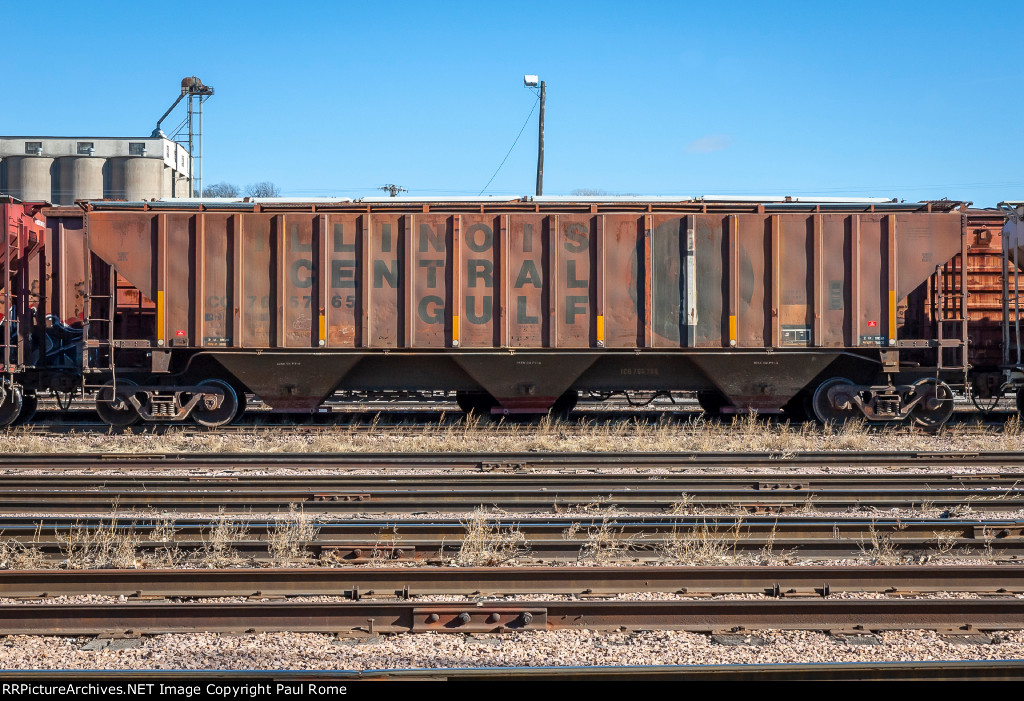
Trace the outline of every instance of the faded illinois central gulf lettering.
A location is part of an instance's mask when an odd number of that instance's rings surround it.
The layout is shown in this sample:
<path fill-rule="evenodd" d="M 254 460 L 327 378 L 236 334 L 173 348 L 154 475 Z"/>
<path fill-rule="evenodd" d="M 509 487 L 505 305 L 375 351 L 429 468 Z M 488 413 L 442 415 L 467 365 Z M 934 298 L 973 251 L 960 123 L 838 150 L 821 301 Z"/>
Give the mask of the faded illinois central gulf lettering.
<path fill-rule="evenodd" d="M 485 223 L 468 225 L 461 236 L 470 256 L 465 259 L 463 291 L 464 318 L 471 324 L 487 324 L 492 320 L 495 279 L 493 256 L 495 241 L 493 229 Z M 423 276 L 428 290 L 437 290 L 437 294 L 427 293 L 416 301 L 416 313 L 421 322 L 428 324 L 444 324 L 446 309 L 444 296 L 446 253 L 445 229 L 436 230 L 430 224 L 421 222 L 416 233 L 417 273 Z M 331 232 L 331 248 L 334 254 L 352 254 L 331 258 L 330 263 L 330 290 L 335 291 L 358 288 L 359 280 L 355 231 L 346 231 L 344 224 L 335 222 Z M 587 313 L 589 301 L 589 266 L 568 258 L 562 264 L 566 289 L 571 292 L 565 295 L 564 320 L 566 324 L 574 324 L 578 315 Z M 526 258 L 510 274 L 512 290 L 543 289 L 545 282 L 537 260 Z M 400 285 L 399 260 L 372 260 L 370 273 L 373 289 L 396 288 Z M 313 287 L 315 270 L 313 257 L 301 257 L 289 264 L 290 282 L 297 288 Z M 568 253 L 581 253 L 589 249 L 589 236 L 586 225 L 574 223 L 566 226 L 562 247 Z M 540 316 L 530 313 L 527 294 L 513 294 L 512 307 L 515 323 L 523 325 L 540 324 Z M 512 242 L 523 253 L 533 253 L 538 239 L 532 224 L 524 224 L 521 239 Z M 380 252 L 387 253 L 394 250 L 396 243 L 391 224 L 383 223 L 380 230 Z M 289 249 L 294 252 L 312 252 L 312 243 L 302 243 L 297 225 L 289 229 Z"/>

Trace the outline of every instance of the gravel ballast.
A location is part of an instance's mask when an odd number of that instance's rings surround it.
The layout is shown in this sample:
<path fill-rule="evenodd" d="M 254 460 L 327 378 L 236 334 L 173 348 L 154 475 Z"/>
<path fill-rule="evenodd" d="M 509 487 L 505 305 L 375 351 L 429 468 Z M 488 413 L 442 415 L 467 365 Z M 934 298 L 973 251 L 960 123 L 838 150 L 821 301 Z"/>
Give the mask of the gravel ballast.
<path fill-rule="evenodd" d="M 704 634 L 667 631 L 603 634 L 585 630 L 522 633 L 505 637 L 452 634 L 418 634 L 339 640 L 329 635 L 285 633 L 236 635 L 162 635 L 142 639 L 138 647 L 127 649 L 82 650 L 90 638 L 9 636 L 0 640 L 0 667 L 7 669 L 235 669 L 242 670 L 325 669 L 342 670 L 530 666 L 573 666 L 740 664 L 1024 659 L 1024 633 L 1015 631 L 990 634 L 996 644 L 965 645 L 930 631 L 879 632 L 879 645 L 850 644 L 823 632 L 785 631 L 744 631 L 748 635 L 763 638 L 765 645 L 720 645 Z"/>

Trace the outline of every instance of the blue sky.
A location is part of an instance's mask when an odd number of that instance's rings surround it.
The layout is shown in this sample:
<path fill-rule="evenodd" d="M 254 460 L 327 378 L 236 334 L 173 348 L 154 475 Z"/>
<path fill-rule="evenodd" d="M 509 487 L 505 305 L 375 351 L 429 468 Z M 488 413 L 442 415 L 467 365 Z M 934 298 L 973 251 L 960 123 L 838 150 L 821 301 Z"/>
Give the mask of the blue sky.
<path fill-rule="evenodd" d="M 827 3 L 548 2 L 218 3 L 139 4 L 3 2 L 3 13 L 18 43 L 4 52 L 8 84 L 0 134 L 145 136 L 176 96 L 181 77 L 195 74 L 217 91 L 205 107 L 205 183 L 273 180 L 288 196 L 371 196 L 384 183 L 397 183 L 419 197 L 479 194 L 511 145 L 536 99 L 522 84 L 523 73 L 539 74 L 547 83 L 545 194 L 568 194 L 582 188 L 625 194 L 782 194 L 885 196 L 914 200 L 947 197 L 989 206 L 1005 199 L 1024 199 L 1024 172 L 1016 155 L 1023 124 L 1024 3 Z M 536 113 L 487 193 L 533 194 L 536 162 Z M 171 128 L 184 116 L 180 108 L 164 124 Z"/>

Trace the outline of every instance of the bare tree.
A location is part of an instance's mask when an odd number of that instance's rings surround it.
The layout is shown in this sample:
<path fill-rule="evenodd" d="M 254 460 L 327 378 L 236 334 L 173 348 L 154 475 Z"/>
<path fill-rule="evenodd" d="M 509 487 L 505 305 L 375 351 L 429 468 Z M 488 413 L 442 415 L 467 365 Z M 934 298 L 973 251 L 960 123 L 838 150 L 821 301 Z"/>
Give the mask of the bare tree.
<path fill-rule="evenodd" d="M 228 198 L 239 197 L 241 193 L 237 185 L 225 182 L 217 183 L 205 188 L 203 192 L 203 197 L 212 197 L 216 198 L 223 197 Z"/>
<path fill-rule="evenodd" d="M 261 182 L 252 183 L 246 186 L 245 192 L 248 197 L 276 197 L 280 196 L 280 189 L 277 185 L 270 181 L 259 181 Z"/>

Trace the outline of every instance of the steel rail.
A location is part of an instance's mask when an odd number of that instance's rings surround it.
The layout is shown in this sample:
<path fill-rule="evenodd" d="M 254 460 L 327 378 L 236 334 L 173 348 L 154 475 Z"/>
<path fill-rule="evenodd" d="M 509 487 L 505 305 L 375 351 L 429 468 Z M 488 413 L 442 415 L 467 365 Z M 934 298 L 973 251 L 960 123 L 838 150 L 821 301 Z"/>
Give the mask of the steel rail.
<path fill-rule="evenodd" d="M 0 570 L 0 597 L 45 597 L 87 595 L 123 596 L 143 599 L 159 597 L 266 597 L 333 596 L 355 599 L 455 595 L 475 596 L 497 594 L 504 596 L 530 594 L 600 596 L 645 592 L 674 593 L 695 596 L 730 594 L 758 594 L 776 598 L 825 597 L 836 594 L 873 592 L 899 596 L 940 592 L 963 592 L 994 595 L 1024 594 L 1024 567 L 991 565 L 966 567 L 938 566 L 839 566 L 607 567 L 522 567 L 260 568 L 105 570 Z"/>
<path fill-rule="evenodd" d="M 577 470 L 610 468 L 659 469 L 689 471 L 712 468 L 769 468 L 773 470 L 794 470 L 801 467 L 942 468 L 986 468 L 1024 471 L 1024 452 L 969 452 L 915 451 L 895 452 L 838 451 L 789 453 L 765 452 L 750 453 L 702 452 L 643 453 L 633 452 L 577 453 L 435 453 L 431 454 L 375 453 L 326 454 L 322 453 L 221 453 L 217 454 L 167 453 L 140 454 L 100 452 L 65 454 L 0 454 L 0 470 L 30 469 L 34 470 L 160 468 L 207 470 L 224 469 L 244 471 L 281 467 L 297 470 L 307 469 L 437 469 L 483 471 L 550 470 Z"/>
<path fill-rule="evenodd" d="M 673 549 L 683 547 L 679 542 L 665 537 L 626 538 L 612 533 L 608 545 L 595 545 L 593 538 L 558 538 L 528 540 L 516 560 L 522 562 L 552 563 L 645 562 L 653 563 L 678 561 Z M 331 564 L 358 564 L 387 562 L 441 564 L 458 558 L 462 540 L 434 539 L 403 539 L 399 541 L 316 542 L 304 547 L 306 556 Z M 693 539 L 693 544 L 710 543 L 719 545 L 724 559 L 766 553 L 791 561 L 815 560 L 837 558 L 873 558 L 878 551 L 870 540 L 809 541 L 779 537 L 749 538 L 722 533 L 708 537 L 697 534 Z M 998 562 L 1019 562 L 1024 559 L 1024 542 L 1019 541 L 991 544 L 978 540 L 955 539 L 943 542 L 933 537 L 886 541 L 884 548 L 888 556 L 914 558 L 947 557 L 979 557 Z M 210 547 L 209 541 L 197 540 L 188 542 L 142 542 L 135 547 L 138 555 L 167 553 L 169 548 L 186 560 L 190 557 L 202 562 Z M 224 544 L 239 561 L 273 563 L 280 561 L 280 557 L 271 553 L 265 541 L 238 541 Z M 52 541 L 39 544 L 40 556 L 46 562 L 60 563 L 68 559 L 66 542 Z"/>
<path fill-rule="evenodd" d="M 782 511 L 814 499 L 825 505 L 870 504 L 888 506 L 928 502 L 941 506 L 963 504 L 965 499 L 981 510 L 1006 510 L 1024 502 L 1024 473 L 1010 475 L 941 473 L 906 475 L 863 475 L 843 476 L 795 474 L 690 476 L 673 474 L 613 475 L 568 475 L 542 473 L 510 475 L 471 474 L 450 476 L 396 475 L 389 476 L 337 475 L 228 476 L 114 475 L 0 476 L 0 507 L 11 503 L 28 508 L 45 508 L 66 504 L 94 507 L 102 503 L 181 507 L 185 504 L 274 504 L 321 502 L 360 504 L 359 510 L 399 509 L 406 502 L 417 508 L 434 503 L 476 506 L 488 501 L 509 506 L 518 503 L 554 509 L 556 504 L 584 505 L 597 501 L 659 509 L 677 502 L 683 495 L 699 504 Z"/>
<path fill-rule="evenodd" d="M 636 515 L 597 510 L 551 516 L 506 516 L 489 513 L 484 522 L 487 527 L 497 529 L 516 529 L 530 538 L 558 537 L 570 528 L 584 533 L 589 529 L 605 527 L 626 535 L 680 533 L 699 528 L 720 533 L 738 531 L 753 536 L 781 535 L 808 540 L 860 539 L 874 535 L 890 535 L 922 538 L 940 533 L 947 537 L 1004 541 L 1024 539 L 1024 520 L 1003 519 L 905 518 L 880 515 L 795 516 L 708 514 L 688 514 Z M 219 516 L 212 519 L 189 518 L 169 519 L 160 514 L 123 512 L 113 516 L 80 515 L 68 516 L 37 516 L 17 515 L 0 517 L 0 533 L 6 538 L 27 542 L 70 530 L 127 529 L 144 534 L 155 529 L 174 534 L 170 540 L 198 539 L 223 522 Z M 465 534 L 467 521 L 459 517 L 415 518 L 387 517 L 382 519 L 309 520 L 309 525 L 318 531 L 318 540 L 391 537 L 456 538 Z M 251 537 L 262 539 L 289 522 L 249 515 L 229 521 L 244 526 Z"/>
<path fill-rule="evenodd" d="M 793 664 L 596 667 L 541 667 L 372 671 L 359 672 L 355 680 L 442 680 L 463 682 L 513 680 L 538 682 L 545 681 L 728 681 L 839 680 L 916 681 L 989 680 L 1014 681 L 1024 679 L 1024 660 L 972 660 L 968 661 L 880 662 Z"/>
<path fill-rule="evenodd" d="M 689 490 L 651 485 L 658 482 L 639 482 L 633 487 L 588 486 L 582 476 L 577 486 L 551 488 L 524 480 L 519 487 L 443 486 L 445 479 L 441 476 L 432 488 L 294 488 L 290 489 L 248 488 L 243 484 L 227 487 L 217 484 L 189 484 L 179 489 L 150 487 L 75 489 L 52 488 L 42 479 L 37 487 L 0 491 L 0 512 L 29 511 L 47 513 L 106 511 L 113 509 L 148 509 L 242 513 L 253 510 L 284 511 L 301 504 L 305 512 L 378 514 L 429 512 L 467 512 L 479 507 L 495 507 L 512 512 L 555 512 L 614 507 L 631 511 L 667 511 L 677 509 L 684 500 L 690 507 L 737 509 L 750 513 L 783 513 L 801 510 L 833 511 L 854 508 L 916 508 L 926 503 L 935 508 L 967 507 L 976 511 L 1008 512 L 1024 508 L 1024 488 L 957 487 L 906 489 L 842 488 L 835 489 L 765 490 L 716 488 Z"/>
<path fill-rule="evenodd" d="M 56 490 L 144 489 L 154 491 L 179 491 L 191 489 L 223 489 L 243 493 L 248 491 L 330 489 L 436 489 L 441 480 L 445 487 L 462 489 L 485 488 L 517 489 L 522 487 L 579 489 L 581 484 L 589 489 L 620 488 L 682 489 L 689 492 L 735 491 L 764 493 L 783 492 L 805 492 L 816 489 L 937 490 L 970 489 L 1005 492 L 1024 491 L 1024 472 L 994 473 L 939 472 L 831 474 L 790 472 L 691 474 L 675 472 L 612 473 L 606 472 L 549 472 L 424 474 L 407 473 L 365 474 L 361 472 L 322 474 L 294 474 L 256 475 L 240 472 L 194 475 L 152 474 L 149 470 L 138 473 L 45 475 L 45 487 Z M 0 474 L 0 490 L 31 490 L 40 488 L 41 475 Z"/>
<path fill-rule="evenodd" d="M 742 629 L 865 631 L 916 629 L 959 631 L 1024 629 L 1024 599 L 987 597 L 982 599 L 796 599 L 646 601 L 519 601 L 507 600 L 455 603 L 356 601 L 303 603 L 291 601 L 271 601 L 231 603 L 165 603 L 145 601 L 110 604 L 74 604 L 0 605 L 0 634 L 69 635 L 279 631 L 336 633 L 351 632 L 384 633 L 433 632 L 480 633 L 570 629 L 607 630 L 639 630 L 666 629 L 708 632 Z"/>

